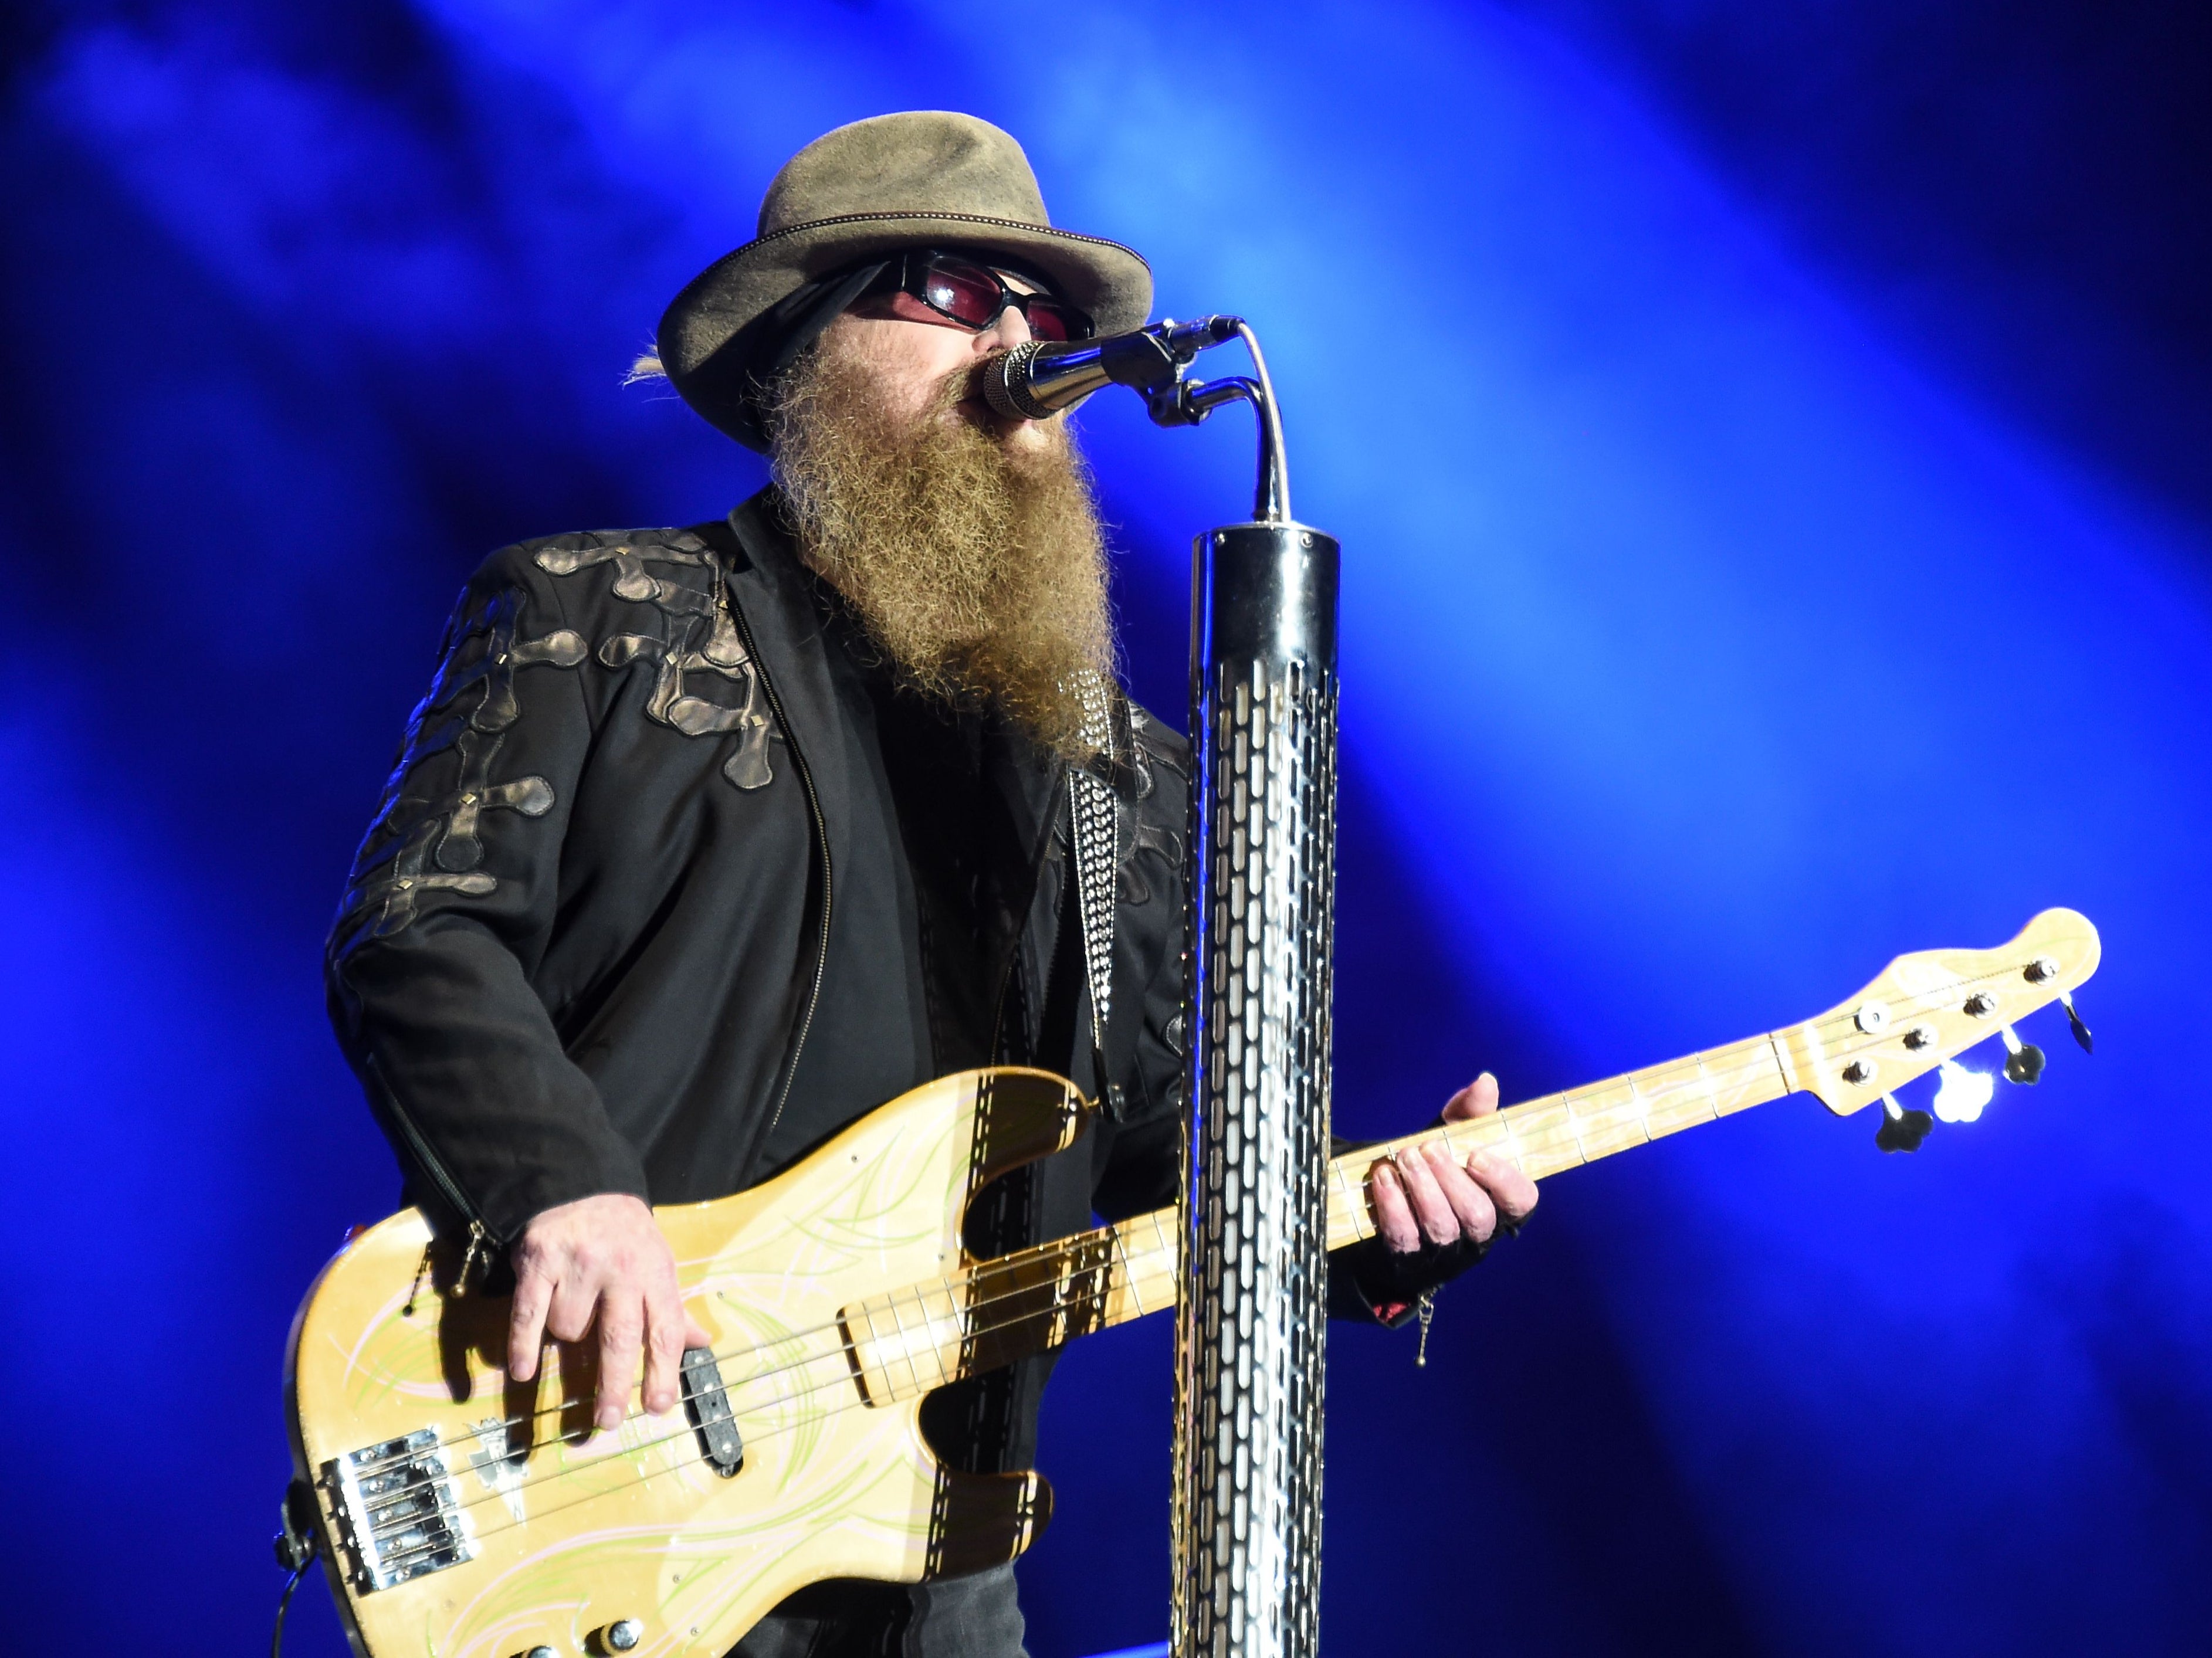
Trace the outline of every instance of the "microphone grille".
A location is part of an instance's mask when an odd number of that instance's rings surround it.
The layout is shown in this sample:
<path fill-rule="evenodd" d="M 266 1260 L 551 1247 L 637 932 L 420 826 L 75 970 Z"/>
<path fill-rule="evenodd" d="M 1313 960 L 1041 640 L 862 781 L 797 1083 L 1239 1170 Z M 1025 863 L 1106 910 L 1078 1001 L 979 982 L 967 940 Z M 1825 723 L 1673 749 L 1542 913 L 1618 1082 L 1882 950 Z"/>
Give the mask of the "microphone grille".
<path fill-rule="evenodd" d="M 1028 384 L 1029 366 L 1039 350 L 1038 343 L 1030 340 L 1012 348 L 986 367 L 981 380 L 985 402 L 997 416 L 1008 420 L 1047 418 L 1054 411 L 1036 400 Z"/>

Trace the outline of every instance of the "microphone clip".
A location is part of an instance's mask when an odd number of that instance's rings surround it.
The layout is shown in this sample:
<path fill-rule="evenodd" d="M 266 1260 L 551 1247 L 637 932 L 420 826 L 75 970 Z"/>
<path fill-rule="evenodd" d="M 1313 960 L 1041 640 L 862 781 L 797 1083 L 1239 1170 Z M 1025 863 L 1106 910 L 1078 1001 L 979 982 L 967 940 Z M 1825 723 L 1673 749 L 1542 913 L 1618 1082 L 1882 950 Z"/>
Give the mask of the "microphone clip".
<path fill-rule="evenodd" d="M 1001 418 L 1041 420 L 1073 407 L 1107 385 L 1121 384 L 1144 397 L 1151 420 L 1162 427 L 1200 425 L 1217 408 L 1234 400 L 1251 403 L 1259 425 L 1259 459 L 1254 519 L 1264 523 L 1287 523 L 1291 519 L 1280 423 L 1267 371 L 1252 330 L 1240 317 L 1210 315 L 1180 324 L 1170 319 L 1130 332 L 1080 342 L 1025 342 L 990 362 L 981 375 L 984 401 Z M 1200 351 L 1241 337 L 1252 358 L 1254 374 L 1206 382 L 1187 379 L 1188 370 Z"/>

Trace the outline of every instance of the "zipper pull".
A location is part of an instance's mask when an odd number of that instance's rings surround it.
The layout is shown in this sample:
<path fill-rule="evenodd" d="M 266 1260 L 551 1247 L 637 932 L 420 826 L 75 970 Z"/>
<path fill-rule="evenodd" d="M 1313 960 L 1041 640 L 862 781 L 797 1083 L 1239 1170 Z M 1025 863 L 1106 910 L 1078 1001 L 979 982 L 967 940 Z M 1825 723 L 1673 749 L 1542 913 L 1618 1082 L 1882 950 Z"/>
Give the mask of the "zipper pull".
<path fill-rule="evenodd" d="M 495 1242 L 482 1221 L 478 1219 L 471 1222 L 465 1254 L 453 1293 L 457 1299 L 465 1296 L 472 1276 L 479 1267 L 489 1270 L 495 1247 Z"/>
<path fill-rule="evenodd" d="M 1416 1368 L 1425 1368 L 1425 1353 L 1431 1326 L 1434 1315 L 1434 1290 L 1422 1292 L 1417 1298 L 1419 1339 L 1416 1358 Z"/>

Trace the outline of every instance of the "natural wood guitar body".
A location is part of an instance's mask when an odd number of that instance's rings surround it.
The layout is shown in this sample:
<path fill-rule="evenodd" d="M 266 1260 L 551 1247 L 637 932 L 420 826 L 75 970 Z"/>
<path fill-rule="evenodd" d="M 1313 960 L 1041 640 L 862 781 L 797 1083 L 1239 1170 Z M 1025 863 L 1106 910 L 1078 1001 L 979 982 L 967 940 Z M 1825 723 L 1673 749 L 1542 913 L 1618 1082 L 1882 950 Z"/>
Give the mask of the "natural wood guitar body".
<path fill-rule="evenodd" d="M 1159 1211 L 986 1262 L 966 1256 L 959 1239 L 969 1199 L 1001 1173 L 1074 1143 L 1089 1108 L 1070 1084 L 1042 1072 L 1001 1069 L 949 1076 L 884 1105 L 777 1179 L 727 1199 L 655 1211 L 673 1248 L 687 1307 L 711 1339 L 686 1364 L 687 1405 L 663 1418 L 633 1412 L 617 1433 L 589 1434 L 590 1352 L 556 1348 L 535 1383 L 510 1386 L 503 1371 L 507 1299 L 455 1285 L 460 1252 L 434 1248 L 422 1216 L 410 1210 L 361 1234 L 324 1270 L 295 1322 L 286 1381 L 297 1477 L 312 1490 L 320 1549 L 355 1649 L 367 1658 L 558 1658 L 722 1654 L 792 1591 L 833 1577 L 907 1582 L 975 1570 L 1018 1556 L 1045 1523 L 1049 1489 L 1035 1473 L 981 1478 L 944 1468 L 922 1437 L 919 1407 L 930 1390 L 1175 1303 L 1180 1272 L 1176 1214 Z M 2019 1081 L 2033 1081 L 2044 1062 L 2013 1026 L 2053 1000 L 2065 1001 L 2077 1041 L 2091 1042 L 2068 999 L 2098 967 L 2101 944 L 2085 916 L 2052 908 L 2002 947 L 1901 956 L 1852 999 L 1802 1023 L 1341 1157 L 1329 1169 L 1328 1238 L 1333 1250 L 1373 1235 L 1366 1176 L 1372 1162 L 1426 1140 L 1500 1157 L 1538 1179 L 1795 1092 L 1812 1093 L 1840 1115 L 1880 1102 L 1904 1121 L 1893 1090 L 1977 1045 L 2002 1037 Z"/>
<path fill-rule="evenodd" d="M 963 1265 L 959 1226 L 969 1195 L 1001 1172 L 1073 1143 L 1088 1108 L 1070 1084 L 1041 1072 L 997 1070 L 942 1078 L 872 1114 L 780 1178 L 729 1199 L 656 1211 L 674 1249 L 688 1309 L 710 1335 L 745 1443 L 735 1477 L 717 1473 L 683 1408 L 576 1442 L 592 1387 L 588 1353 L 557 1349 L 534 1384 L 510 1387 L 503 1370 L 507 1298 L 453 1292 L 420 1212 L 410 1210 L 362 1233 L 324 1270 L 295 1325 L 287 1372 L 296 1473 L 318 1485 L 331 1580 L 357 1650 L 380 1657 L 506 1658 L 548 1644 L 559 1655 L 609 1651 L 605 1631 L 625 1619 L 642 1625 L 637 1654 L 723 1653 L 781 1598 L 807 1583 L 840 1576 L 911 1582 L 1013 1558 L 1044 1523 L 1050 1496 L 1041 1475 L 973 1476 L 945 1469 L 925 1444 L 917 1418 L 924 1391 L 957 1372 L 958 1333 L 926 1297 L 895 1305 L 884 1287 L 943 1283 Z M 432 1428 L 476 1558 L 366 1593 L 326 1473 L 334 1458 Z"/>

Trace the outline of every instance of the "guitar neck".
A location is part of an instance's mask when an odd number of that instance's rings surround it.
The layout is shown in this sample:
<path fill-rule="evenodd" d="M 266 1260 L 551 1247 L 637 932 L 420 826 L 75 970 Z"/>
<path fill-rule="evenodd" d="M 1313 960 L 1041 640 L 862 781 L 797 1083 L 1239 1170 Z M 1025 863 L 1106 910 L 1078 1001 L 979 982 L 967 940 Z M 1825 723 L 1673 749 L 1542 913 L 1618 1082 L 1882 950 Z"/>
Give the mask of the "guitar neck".
<path fill-rule="evenodd" d="M 1378 1160 L 1431 1142 L 1443 1143 L 1461 1159 L 1487 1150 L 1537 1180 L 1780 1097 L 1801 1086 L 1794 1050 L 1804 1038 L 1794 1031 L 1754 1037 L 1581 1088 L 1546 1096 L 1481 1118 L 1464 1120 L 1361 1149 L 1334 1160 L 1330 1165 L 1328 1248 L 1334 1252 L 1373 1235 L 1376 1228 L 1364 1193 L 1367 1170 Z"/>
<path fill-rule="evenodd" d="M 1328 1167 L 1328 1248 L 1334 1252 L 1373 1235 L 1376 1228 L 1364 1193 L 1372 1164 L 1410 1147 L 1441 1141 L 1461 1158 L 1487 1149 L 1536 1180 L 1795 1092 L 1819 1051 L 1813 1028 L 1803 1026 L 1730 1044 L 1582 1088 L 1549 1095 L 1484 1117 L 1461 1121 L 1340 1156 Z M 1175 1305 L 1180 1282 L 1177 1217 L 1173 1209 L 1162 1209 L 973 1267 L 963 1296 L 948 1282 L 939 1299 L 917 1295 L 921 1313 L 961 1322 L 963 1306 L 990 1315 L 967 1319 L 969 1370 L 1001 1363 Z"/>

